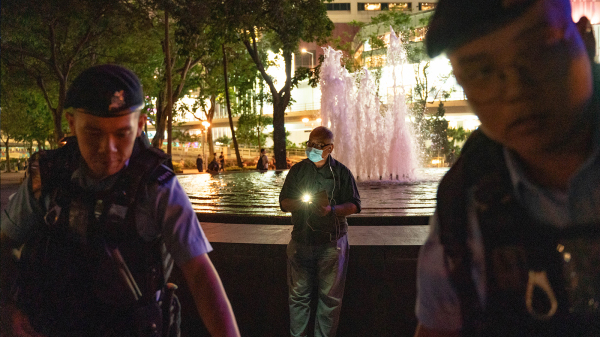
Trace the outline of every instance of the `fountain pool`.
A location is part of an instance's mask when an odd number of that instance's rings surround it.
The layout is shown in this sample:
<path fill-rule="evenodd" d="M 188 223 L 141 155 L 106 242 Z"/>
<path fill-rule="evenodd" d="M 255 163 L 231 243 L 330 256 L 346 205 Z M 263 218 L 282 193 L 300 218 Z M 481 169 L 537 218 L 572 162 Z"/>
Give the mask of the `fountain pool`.
<path fill-rule="evenodd" d="M 266 172 L 246 172 L 211 175 L 206 173 L 201 174 L 179 175 L 178 178 L 189 197 L 195 210 L 199 215 L 200 221 L 231 221 L 227 216 L 235 216 L 241 222 L 253 223 L 251 218 L 288 218 L 290 214 L 280 211 L 278 197 L 288 171 L 268 171 Z M 350 218 L 370 217 L 374 218 L 399 217 L 427 217 L 433 214 L 435 207 L 437 186 L 448 168 L 422 168 L 415 171 L 416 178 L 415 182 L 402 182 L 385 180 L 379 181 L 358 181 L 358 187 L 362 203 L 362 212 Z"/>

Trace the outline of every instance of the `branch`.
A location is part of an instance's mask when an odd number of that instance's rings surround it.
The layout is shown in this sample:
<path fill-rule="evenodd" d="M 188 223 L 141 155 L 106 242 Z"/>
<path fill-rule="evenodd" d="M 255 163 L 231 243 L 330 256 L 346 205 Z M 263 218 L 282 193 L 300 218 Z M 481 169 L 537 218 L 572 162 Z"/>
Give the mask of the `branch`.
<path fill-rule="evenodd" d="M 244 35 L 243 42 L 251 56 L 257 67 L 262 76 L 267 83 L 272 94 L 274 98 L 279 95 L 274 85 L 272 78 L 267 74 L 261 61 L 258 55 L 258 49 L 256 41 L 256 37 L 253 31 L 250 31 L 251 36 L 252 40 L 252 47 L 246 35 L 245 37 Z"/>
<path fill-rule="evenodd" d="M 50 59 L 52 63 L 50 65 L 54 70 L 60 81 L 63 82 L 65 81 L 65 78 L 61 70 L 58 65 L 57 60 L 57 52 L 56 39 L 54 27 L 54 23 L 48 25 L 50 31 L 49 38 L 51 45 L 51 59 Z"/>
<path fill-rule="evenodd" d="M 201 61 L 201 57 L 199 57 L 194 60 L 190 62 L 189 69 L 193 68 L 195 66 Z M 185 65 L 184 67 L 178 69 L 174 72 L 180 73 L 185 70 Z"/>
<path fill-rule="evenodd" d="M 79 53 L 85 44 L 88 42 L 91 35 L 92 29 L 92 28 L 91 24 L 83 38 L 81 39 L 75 48 L 71 56 L 67 61 L 67 66 L 69 70 L 73 66 L 73 61 L 75 58 Z"/>
<path fill-rule="evenodd" d="M 43 80 L 41 76 L 37 76 L 36 78 L 36 82 L 40 88 L 44 96 L 44 98 L 48 106 L 53 113 L 56 109 L 57 108 L 53 107 L 50 99 L 48 94 Z"/>
<path fill-rule="evenodd" d="M 34 53 L 30 51 L 26 50 L 22 48 L 18 48 L 11 46 L 7 44 L 2 44 L 1 49 L 5 51 L 13 51 L 20 54 L 33 58 L 42 62 L 50 66 L 51 66 L 50 60 Z"/>
<path fill-rule="evenodd" d="M 190 56 L 185 61 L 183 69 L 180 76 L 180 81 L 176 89 L 173 93 L 173 101 L 175 102 L 181 93 L 183 89 L 188 71 L 190 70 L 192 61 Z"/>

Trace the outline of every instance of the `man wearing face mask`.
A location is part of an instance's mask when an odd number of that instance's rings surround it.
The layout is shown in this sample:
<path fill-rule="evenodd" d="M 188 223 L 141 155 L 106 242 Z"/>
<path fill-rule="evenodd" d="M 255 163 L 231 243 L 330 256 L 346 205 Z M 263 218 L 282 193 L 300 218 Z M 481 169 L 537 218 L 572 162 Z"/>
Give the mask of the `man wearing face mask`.
<path fill-rule="evenodd" d="M 339 319 L 345 282 L 348 258 L 347 223 L 346 216 L 360 212 L 361 204 L 355 180 L 349 169 L 331 157 L 334 135 L 328 128 L 321 126 L 314 129 L 310 134 L 306 152 L 308 157 L 292 167 L 287 176 L 279 198 L 281 209 L 286 212 L 291 212 L 293 228 L 291 240 L 287 247 L 290 320 L 290 336 L 306 336 L 310 314 L 311 293 L 314 284 L 318 289 L 318 302 L 313 336 L 335 336 Z"/>

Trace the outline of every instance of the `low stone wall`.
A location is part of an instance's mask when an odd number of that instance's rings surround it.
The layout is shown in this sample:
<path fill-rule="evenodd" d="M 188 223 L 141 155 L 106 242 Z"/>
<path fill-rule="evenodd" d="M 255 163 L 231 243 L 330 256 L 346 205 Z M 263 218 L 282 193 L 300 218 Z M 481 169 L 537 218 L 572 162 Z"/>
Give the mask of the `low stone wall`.
<path fill-rule="evenodd" d="M 368 239 L 361 239 L 369 234 L 363 230 L 357 234 L 352 235 L 352 226 L 349 233 L 350 249 L 349 264 L 344 299 L 337 336 L 412 336 L 416 325 L 414 310 L 416 291 L 415 287 L 417 258 L 420 245 L 414 242 L 424 240 L 426 233 L 426 226 L 414 226 L 415 234 L 405 240 L 407 244 L 372 244 L 375 240 L 371 234 Z M 219 273 L 237 318 L 242 336 L 289 336 L 289 313 L 287 301 L 286 266 L 286 244 L 262 244 L 215 242 L 210 241 L 215 249 L 209 255 Z M 176 271 L 173 279 L 181 286 L 178 292 L 183 307 L 182 336 L 209 336 L 196 313 L 191 296 L 181 280 L 180 272 Z M 367 240 L 371 244 L 351 244 Z M 377 231 L 374 227 L 362 228 L 366 230 Z M 251 228 L 258 225 L 245 225 Z"/>

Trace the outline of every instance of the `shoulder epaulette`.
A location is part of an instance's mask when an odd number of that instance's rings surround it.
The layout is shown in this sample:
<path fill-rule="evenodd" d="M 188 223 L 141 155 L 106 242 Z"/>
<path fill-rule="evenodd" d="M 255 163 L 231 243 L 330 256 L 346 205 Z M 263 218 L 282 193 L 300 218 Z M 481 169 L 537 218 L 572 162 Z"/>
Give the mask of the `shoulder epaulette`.
<path fill-rule="evenodd" d="M 162 185 L 167 182 L 173 177 L 176 175 L 171 169 L 166 166 L 167 165 L 161 164 L 163 165 L 158 166 L 152 173 L 150 177 L 150 181 L 155 181 L 160 185 Z"/>

